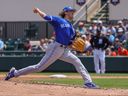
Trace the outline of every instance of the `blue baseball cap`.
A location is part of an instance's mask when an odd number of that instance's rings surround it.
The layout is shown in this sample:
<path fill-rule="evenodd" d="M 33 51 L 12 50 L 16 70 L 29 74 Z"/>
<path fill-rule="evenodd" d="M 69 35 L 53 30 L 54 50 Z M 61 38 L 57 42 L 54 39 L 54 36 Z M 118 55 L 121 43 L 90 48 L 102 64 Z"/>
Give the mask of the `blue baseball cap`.
<path fill-rule="evenodd" d="M 75 12 L 77 10 L 69 6 L 67 6 L 63 8 L 63 10 L 64 12 L 73 11 Z"/>

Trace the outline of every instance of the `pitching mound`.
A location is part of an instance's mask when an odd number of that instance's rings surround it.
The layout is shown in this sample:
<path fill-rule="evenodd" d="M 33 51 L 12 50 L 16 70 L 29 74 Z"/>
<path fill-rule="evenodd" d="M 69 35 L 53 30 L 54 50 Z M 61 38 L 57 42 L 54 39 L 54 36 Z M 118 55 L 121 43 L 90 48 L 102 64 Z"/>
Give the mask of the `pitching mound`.
<path fill-rule="evenodd" d="M 16 80 L 20 80 L 24 79 L 22 80 L 32 79 L 31 75 L 29 75 L 15 79 L 15 81 L 13 80 L 9 81 L 5 81 L 1 80 L 0 83 L 0 96 L 128 96 L 127 93 L 128 95 L 128 90 L 120 89 L 88 89 L 77 87 L 57 86 L 59 85 L 46 85 L 32 84 L 24 83 L 20 82 L 22 83 L 17 83 Z M 34 80 L 35 78 L 36 77 L 38 78 L 38 76 L 34 76 Z"/>

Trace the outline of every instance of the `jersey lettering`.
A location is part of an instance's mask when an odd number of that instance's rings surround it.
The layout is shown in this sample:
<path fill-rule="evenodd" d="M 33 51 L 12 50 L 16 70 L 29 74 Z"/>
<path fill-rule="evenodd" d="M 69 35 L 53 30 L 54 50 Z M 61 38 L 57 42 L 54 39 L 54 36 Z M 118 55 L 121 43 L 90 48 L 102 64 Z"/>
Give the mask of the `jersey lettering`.
<path fill-rule="evenodd" d="M 103 43 L 103 40 L 101 39 L 100 38 L 98 43 L 101 44 Z"/>
<path fill-rule="evenodd" d="M 71 26 L 68 24 L 61 24 L 61 26 L 60 24 L 61 28 L 66 28 L 64 27 L 68 28 Z"/>

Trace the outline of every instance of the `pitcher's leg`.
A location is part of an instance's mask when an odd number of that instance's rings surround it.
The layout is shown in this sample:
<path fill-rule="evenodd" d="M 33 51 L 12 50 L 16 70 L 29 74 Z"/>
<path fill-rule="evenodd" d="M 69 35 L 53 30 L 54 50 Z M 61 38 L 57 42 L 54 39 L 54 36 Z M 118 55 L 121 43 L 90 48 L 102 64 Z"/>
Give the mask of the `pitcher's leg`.
<path fill-rule="evenodd" d="M 66 53 L 60 57 L 60 60 L 70 63 L 74 65 L 78 73 L 79 72 L 80 73 L 86 83 L 88 82 L 92 82 L 92 80 L 88 72 L 78 57 L 77 57 L 69 51 L 68 52 L 64 52 Z"/>
<path fill-rule="evenodd" d="M 14 73 L 15 77 L 22 75 L 29 74 L 29 73 L 43 71 L 45 69 L 60 57 L 63 53 L 64 49 L 57 47 L 59 48 L 53 48 L 50 50 L 49 51 L 51 52 L 47 52 L 40 62 L 36 65 L 30 66 L 27 67 L 22 69 L 18 70 Z"/>

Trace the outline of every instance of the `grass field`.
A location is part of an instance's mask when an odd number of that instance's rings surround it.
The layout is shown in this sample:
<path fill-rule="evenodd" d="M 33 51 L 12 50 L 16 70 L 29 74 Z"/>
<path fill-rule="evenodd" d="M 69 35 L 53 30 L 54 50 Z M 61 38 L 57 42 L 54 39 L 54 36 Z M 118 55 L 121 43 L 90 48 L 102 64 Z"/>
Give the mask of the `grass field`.
<path fill-rule="evenodd" d="M 93 82 L 94 82 L 102 88 L 119 88 L 128 89 L 128 74 L 126 73 L 109 73 L 100 75 L 94 74 L 96 73 L 91 73 L 91 78 L 92 76 Z M 57 84 L 71 86 L 81 86 L 83 84 L 83 80 L 80 78 L 44 78 L 40 80 L 35 80 L 37 79 L 30 81 L 31 83 L 42 84 Z M 81 76 L 77 73 L 60 73 L 66 75 L 70 77 L 71 76 Z M 34 73 L 34 74 L 38 75 L 36 74 L 50 75 L 57 74 L 61 74 L 59 73 Z M 95 78 L 96 77 L 98 78 Z M 112 78 L 109 78 L 110 77 Z"/>

